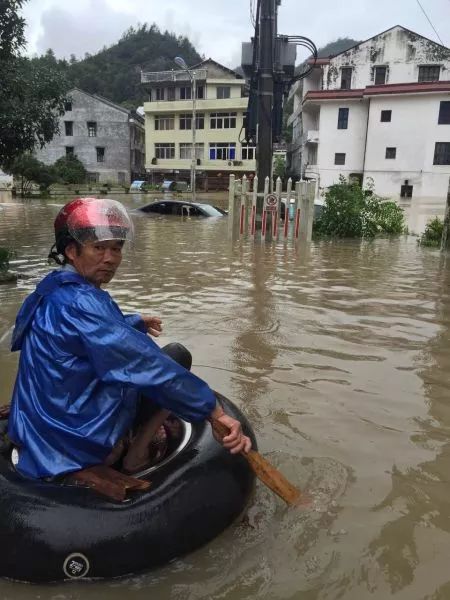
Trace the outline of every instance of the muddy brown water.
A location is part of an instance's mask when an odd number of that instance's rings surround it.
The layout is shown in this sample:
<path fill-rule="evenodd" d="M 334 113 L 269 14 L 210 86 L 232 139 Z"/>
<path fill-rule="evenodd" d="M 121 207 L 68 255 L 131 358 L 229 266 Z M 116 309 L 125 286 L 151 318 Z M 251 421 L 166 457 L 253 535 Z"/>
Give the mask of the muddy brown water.
<path fill-rule="evenodd" d="M 193 351 L 195 372 L 236 402 L 253 422 L 262 453 L 314 499 L 310 510 L 289 510 L 260 484 L 244 518 L 205 547 L 158 570 L 113 581 L 37 586 L 0 581 L 0 599 L 111 599 L 128 598 L 245 600 L 254 598 L 309 600 L 352 599 L 446 600 L 450 598 L 450 263 L 436 251 L 419 248 L 414 237 L 360 243 L 352 241 L 314 243 L 307 249 L 283 244 L 228 243 L 227 220 L 135 216 L 136 238 L 109 290 L 125 312 L 137 311 L 161 316 L 165 325 L 161 343 L 179 340 Z M 45 258 L 52 240 L 51 224 L 64 199 L 22 202 L 0 197 L 0 245 L 10 246 L 18 253 L 11 266 L 23 276 L 16 285 L 0 286 L 0 346 L 1 404 L 10 398 L 18 357 L 8 351 L 8 335 L 20 303 L 49 268 Z M 145 202 L 143 196 L 121 197 L 131 209 Z"/>

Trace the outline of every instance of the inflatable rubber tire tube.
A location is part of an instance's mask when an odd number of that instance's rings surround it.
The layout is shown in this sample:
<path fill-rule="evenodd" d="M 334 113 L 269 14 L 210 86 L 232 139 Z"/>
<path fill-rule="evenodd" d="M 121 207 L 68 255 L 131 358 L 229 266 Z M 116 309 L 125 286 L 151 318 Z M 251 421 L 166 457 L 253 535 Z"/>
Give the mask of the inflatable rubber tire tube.
<path fill-rule="evenodd" d="M 229 526 L 244 510 L 254 486 L 254 476 L 244 457 L 231 454 L 213 439 L 209 422 L 193 424 L 190 439 L 181 452 L 146 477 L 153 483 L 148 491 L 137 493 L 124 503 L 113 503 L 103 499 L 90 489 L 26 479 L 20 476 L 6 459 L 0 457 L 0 546 L 2 550 L 0 565 L 0 576 L 16 580 L 32 582 L 50 582 L 67 579 L 94 578 L 110 578 L 138 572 L 162 565 L 207 543 Z M 245 433 L 250 436 L 255 448 L 255 439 L 249 423 L 235 405 L 218 393 L 226 412 L 241 421 Z"/>

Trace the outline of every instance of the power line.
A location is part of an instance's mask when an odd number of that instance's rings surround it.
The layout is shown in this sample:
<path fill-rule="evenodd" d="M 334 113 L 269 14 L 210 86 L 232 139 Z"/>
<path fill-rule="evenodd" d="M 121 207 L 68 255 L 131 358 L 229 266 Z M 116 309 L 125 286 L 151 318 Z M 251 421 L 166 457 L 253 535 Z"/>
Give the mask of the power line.
<path fill-rule="evenodd" d="M 419 0 L 416 0 L 426 18 L 434 31 L 441 44 L 441 45 L 445 46 L 436 29 L 425 11 L 421 4 Z"/>

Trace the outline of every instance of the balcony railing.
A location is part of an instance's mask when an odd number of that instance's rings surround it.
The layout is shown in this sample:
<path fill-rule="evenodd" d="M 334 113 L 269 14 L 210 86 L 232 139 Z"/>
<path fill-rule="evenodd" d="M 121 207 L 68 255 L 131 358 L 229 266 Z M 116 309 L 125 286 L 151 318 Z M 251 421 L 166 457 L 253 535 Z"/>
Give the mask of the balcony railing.
<path fill-rule="evenodd" d="M 141 83 L 151 83 L 184 82 L 189 82 L 190 80 L 189 74 L 185 71 L 181 70 L 172 70 L 170 71 L 148 72 L 141 72 Z M 205 80 L 207 77 L 207 69 L 194 69 L 190 71 L 195 74 L 195 80 Z"/>

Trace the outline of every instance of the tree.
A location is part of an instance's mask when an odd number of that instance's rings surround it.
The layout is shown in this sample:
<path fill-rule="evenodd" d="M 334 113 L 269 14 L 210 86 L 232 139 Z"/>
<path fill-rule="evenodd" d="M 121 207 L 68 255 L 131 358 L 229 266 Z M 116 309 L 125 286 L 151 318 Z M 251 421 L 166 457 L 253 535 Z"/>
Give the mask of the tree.
<path fill-rule="evenodd" d="M 76 155 L 68 155 L 60 158 L 53 165 L 55 173 L 59 181 L 63 183 L 76 184 L 85 183 L 87 174 L 85 167 L 77 157 Z"/>
<path fill-rule="evenodd" d="M 286 161 L 284 157 L 280 156 L 275 156 L 274 161 L 273 175 L 275 180 L 279 177 L 283 181 L 286 175 Z"/>
<path fill-rule="evenodd" d="M 1 0 L 0 5 L 0 164 L 8 171 L 16 157 L 33 150 L 37 143 L 41 146 L 50 141 L 58 130 L 58 116 L 64 112 L 65 93 L 68 89 L 68 83 L 62 71 L 55 66 L 56 61 L 49 53 L 40 59 L 28 59 L 20 56 L 20 52 L 24 45 L 24 19 L 17 14 L 25 0 Z"/>
<path fill-rule="evenodd" d="M 38 184 L 41 191 L 46 191 L 50 185 L 57 181 L 57 176 L 53 167 L 46 165 L 34 157 L 30 154 L 24 154 L 13 161 L 10 167 L 10 172 L 14 175 L 15 179 L 21 181 L 21 195 L 27 195 L 30 191 L 33 183 Z"/>

